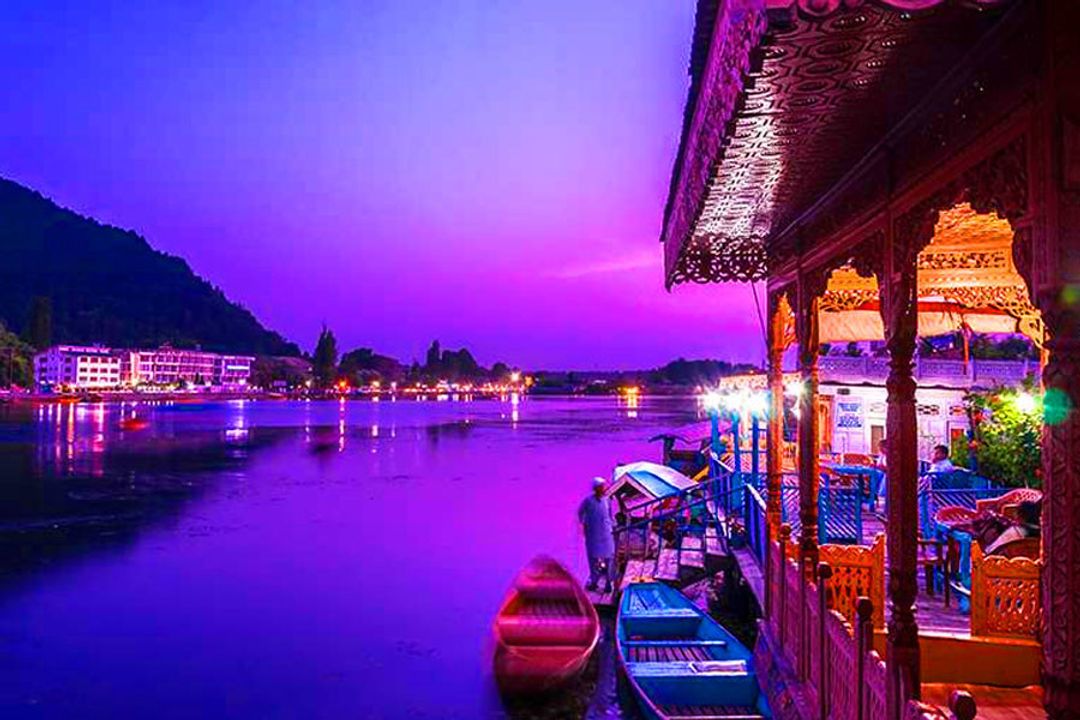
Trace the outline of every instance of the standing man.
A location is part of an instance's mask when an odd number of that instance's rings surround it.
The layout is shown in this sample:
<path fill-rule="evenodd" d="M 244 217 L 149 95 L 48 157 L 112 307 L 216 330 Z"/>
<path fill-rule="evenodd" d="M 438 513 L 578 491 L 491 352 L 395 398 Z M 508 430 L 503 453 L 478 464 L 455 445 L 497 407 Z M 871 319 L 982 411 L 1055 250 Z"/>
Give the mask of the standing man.
<path fill-rule="evenodd" d="M 583 500 L 578 510 L 578 518 L 584 533 L 590 573 L 586 589 L 594 592 L 597 588 L 599 580 L 602 575 L 605 583 L 603 593 L 611 592 L 614 575 L 614 561 L 615 549 L 609 500 L 605 496 L 606 481 L 599 476 L 592 480 L 592 493 Z"/>

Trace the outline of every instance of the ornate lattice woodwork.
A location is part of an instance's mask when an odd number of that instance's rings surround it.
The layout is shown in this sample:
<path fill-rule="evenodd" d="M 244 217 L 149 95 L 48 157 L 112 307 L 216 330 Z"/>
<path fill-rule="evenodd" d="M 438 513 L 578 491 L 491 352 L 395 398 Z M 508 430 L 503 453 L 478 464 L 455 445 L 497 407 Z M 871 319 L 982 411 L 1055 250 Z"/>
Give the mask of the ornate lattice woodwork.
<path fill-rule="evenodd" d="M 698 16 L 711 32 L 696 32 L 696 43 L 708 42 L 707 49 L 695 48 L 696 67 L 663 230 L 668 283 L 761 279 L 780 250 L 768 241 L 814 202 L 886 134 L 891 124 L 922 98 L 924 92 L 992 27 L 999 14 L 970 12 L 958 3 L 922 2 L 851 3 L 834 0 L 797 0 L 784 10 L 770 2 L 767 17 L 759 0 L 728 0 L 719 3 L 715 17 Z M 889 82 L 895 73 L 904 75 L 904 83 Z"/>
<path fill-rule="evenodd" d="M 1023 557 L 1011 558 L 993 555 L 984 556 L 978 543 L 972 543 L 971 635 L 981 637 L 1006 637 L 1035 639 L 1039 636 L 1041 607 L 1040 600 L 1040 561 Z"/>
<path fill-rule="evenodd" d="M 837 611 L 850 623 L 855 624 L 857 603 L 859 597 L 869 597 L 873 604 L 873 627 L 885 628 L 885 575 L 884 571 L 885 555 L 884 536 L 878 535 L 870 546 L 825 544 L 819 547 L 819 561 L 828 563 L 832 570 L 832 576 L 829 581 L 829 606 Z"/>

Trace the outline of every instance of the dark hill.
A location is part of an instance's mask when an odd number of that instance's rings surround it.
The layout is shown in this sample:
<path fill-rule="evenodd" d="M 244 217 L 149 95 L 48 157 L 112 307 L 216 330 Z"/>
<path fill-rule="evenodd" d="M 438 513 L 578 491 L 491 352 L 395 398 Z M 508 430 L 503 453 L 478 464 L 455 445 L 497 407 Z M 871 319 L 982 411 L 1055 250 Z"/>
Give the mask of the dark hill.
<path fill-rule="evenodd" d="M 10 181 L 0 178 L 0 318 L 13 330 L 20 333 L 26 324 L 32 299 L 43 295 L 52 299 L 52 342 L 99 343 L 115 346 L 154 346 L 167 342 L 177 346 L 199 345 L 208 350 L 278 355 L 299 355 L 299 347 L 266 328 L 245 308 L 229 301 L 221 291 L 195 274 L 184 260 L 155 250 L 138 234 L 105 225 L 62 208 L 39 194 Z"/>

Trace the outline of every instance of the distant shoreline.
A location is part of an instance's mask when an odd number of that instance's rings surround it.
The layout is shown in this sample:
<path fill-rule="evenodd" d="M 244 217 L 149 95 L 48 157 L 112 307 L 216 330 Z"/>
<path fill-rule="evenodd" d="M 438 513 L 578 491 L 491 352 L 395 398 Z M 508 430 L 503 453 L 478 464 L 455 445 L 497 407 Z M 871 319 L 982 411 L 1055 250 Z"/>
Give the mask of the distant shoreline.
<path fill-rule="evenodd" d="M 0 390 L 0 404 L 52 405 L 57 404 L 82 404 L 132 402 L 168 402 L 193 404 L 220 401 L 247 400 L 275 401 L 294 400 L 352 400 L 385 401 L 393 397 L 398 400 L 413 401 L 418 400 L 435 401 L 443 400 L 460 401 L 463 397 L 473 401 L 500 399 L 501 395 L 476 393 L 379 393 L 353 393 L 342 395 L 335 393 L 286 393 L 248 390 L 243 391 L 185 392 L 149 392 L 117 391 L 71 394 L 10 393 Z M 534 400 L 551 399 L 597 399 L 626 398 L 620 394 L 572 393 L 530 393 L 522 393 L 523 398 Z M 681 391 L 642 392 L 637 398 L 656 397 L 694 397 L 698 394 L 691 387 Z"/>

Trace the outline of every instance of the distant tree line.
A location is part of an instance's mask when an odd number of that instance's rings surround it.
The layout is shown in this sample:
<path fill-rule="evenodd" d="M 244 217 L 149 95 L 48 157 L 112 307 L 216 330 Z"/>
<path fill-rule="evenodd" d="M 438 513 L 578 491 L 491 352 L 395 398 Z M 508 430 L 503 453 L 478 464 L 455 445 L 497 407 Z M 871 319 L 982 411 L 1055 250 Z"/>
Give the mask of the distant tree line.
<path fill-rule="evenodd" d="M 709 359 L 693 360 L 680 358 L 655 369 L 631 371 L 539 371 L 535 373 L 535 391 L 541 393 L 559 394 L 568 393 L 605 394 L 616 392 L 621 388 L 636 386 L 649 391 L 661 391 L 667 388 L 678 390 L 716 385 L 722 377 L 761 370 L 752 364 Z"/>
<path fill-rule="evenodd" d="M 312 354 L 302 359 L 267 356 L 258 356 L 253 369 L 252 384 L 261 387 L 271 387 L 279 383 L 291 388 L 305 385 L 310 378 L 313 387 L 324 389 L 335 387 L 343 381 L 350 387 L 366 386 L 374 382 L 406 384 L 434 384 L 441 381 L 478 383 L 488 381 L 506 381 L 514 371 L 504 362 L 496 362 L 490 369 L 480 365 L 468 349 L 443 349 L 438 340 L 432 342 L 426 353 L 424 363 L 414 361 L 408 365 L 393 357 L 377 353 L 373 349 L 364 347 L 340 353 L 336 336 L 325 324 L 321 330 Z"/>

